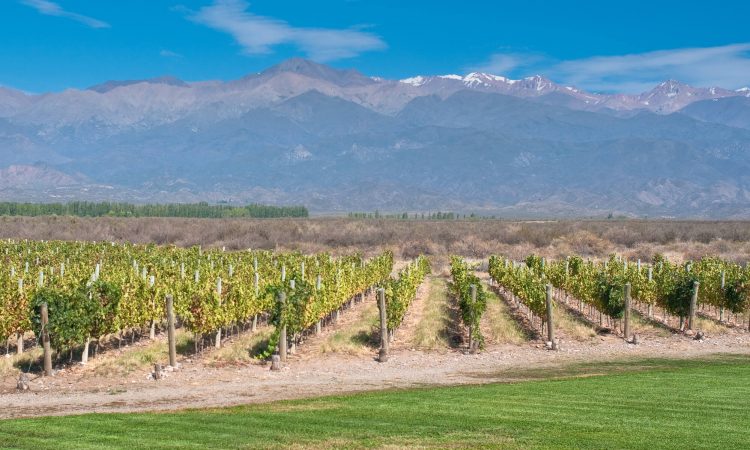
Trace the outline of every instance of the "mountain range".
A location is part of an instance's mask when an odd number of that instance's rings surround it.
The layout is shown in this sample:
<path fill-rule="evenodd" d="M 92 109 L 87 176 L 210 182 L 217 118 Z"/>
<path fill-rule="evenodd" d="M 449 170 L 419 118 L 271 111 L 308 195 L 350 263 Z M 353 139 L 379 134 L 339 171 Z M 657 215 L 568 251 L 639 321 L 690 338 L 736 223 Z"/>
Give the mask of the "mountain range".
<path fill-rule="evenodd" d="M 291 59 L 259 73 L 230 81 L 187 82 L 173 77 L 107 82 L 85 89 L 32 95 L 0 86 L 0 198 L 8 200 L 63 201 L 76 199 L 145 202 L 225 201 L 235 203 L 306 204 L 313 212 L 446 210 L 506 216 L 583 216 L 613 214 L 655 217 L 750 218 L 750 89 L 695 88 L 671 79 L 640 95 L 591 93 L 538 76 L 515 80 L 485 73 L 413 77 L 396 81 L 366 76 L 355 70 L 342 70 L 300 59 Z"/>

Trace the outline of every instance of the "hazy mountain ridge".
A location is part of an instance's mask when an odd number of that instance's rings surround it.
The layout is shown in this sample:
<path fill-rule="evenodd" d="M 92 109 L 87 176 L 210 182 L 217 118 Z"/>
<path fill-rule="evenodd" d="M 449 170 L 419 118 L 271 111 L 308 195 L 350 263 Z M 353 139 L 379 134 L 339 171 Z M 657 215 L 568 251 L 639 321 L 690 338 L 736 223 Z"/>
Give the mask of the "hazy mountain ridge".
<path fill-rule="evenodd" d="M 84 90 L 31 96 L 0 87 L 0 195 L 15 199 L 107 198 L 136 201 L 215 201 L 304 203 L 315 211 L 453 209 L 515 214 L 558 215 L 602 214 L 606 212 L 656 216 L 750 216 L 750 99 L 746 91 L 693 88 L 670 80 L 639 96 L 591 94 L 538 77 L 516 80 L 482 74 L 399 80 L 373 79 L 353 70 L 342 71 L 297 58 L 235 81 L 188 83 L 169 77 L 140 81 L 109 82 Z"/>

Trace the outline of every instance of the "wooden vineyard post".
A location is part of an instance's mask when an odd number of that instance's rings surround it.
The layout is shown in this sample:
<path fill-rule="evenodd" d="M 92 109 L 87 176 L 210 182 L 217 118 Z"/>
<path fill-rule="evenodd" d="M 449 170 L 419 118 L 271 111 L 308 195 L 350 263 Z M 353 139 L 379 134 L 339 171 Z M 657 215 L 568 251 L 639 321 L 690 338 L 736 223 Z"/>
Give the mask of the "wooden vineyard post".
<path fill-rule="evenodd" d="M 52 367 L 50 343 L 48 328 L 48 307 L 46 303 L 41 304 L 41 328 L 43 348 L 43 354 L 44 376 L 52 376 Z"/>
<path fill-rule="evenodd" d="M 155 318 L 152 318 L 150 328 L 149 339 L 154 341 L 155 337 L 156 327 L 156 322 Z M 149 276 L 149 288 L 153 289 L 155 282 L 155 276 Z M 155 305 L 156 299 L 155 295 L 152 295 L 152 310 L 155 309 Z"/>
<path fill-rule="evenodd" d="M 699 285 L 700 284 L 698 281 L 694 281 L 693 286 L 693 290 L 691 298 L 689 313 L 688 330 L 693 330 L 695 326 L 695 321 L 696 309 L 698 297 Z"/>
<path fill-rule="evenodd" d="M 280 356 L 278 354 L 274 354 L 272 355 L 271 364 L 271 370 L 273 371 L 277 371 L 281 370 Z"/>
<path fill-rule="evenodd" d="M 282 291 L 279 294 L 278 301 L 280 305 L 281 316 L 280 319 L 280 326 L 281 326 L 279 334 L 279 356 L 282 363 L 286 362 L 287 358 L 287 328 L 284 322 L 284 315 L 286 299 L 286 293 Z"/>
<path fill-rule="evenodd" d="M 316 322 L 315 333 L 316 335 L 320 335 L 322 331 L 322 323 L 320 319 Z M 322 282 L 322 278 L 320 274 L 318 274 L 316 280 L 316 291 L 320 291 L 321 290 Z"/>
<path fill-rule="evenodd" d="M 167 326 L 169 354 L 169 365 L 176 368 L 177 367 L 176 356 L 175 322 L 173 307 L 173 295 L 167 295 L 166 298 Z"/>
<path fill-rule="evenodd" d="M 720 307 L 719 323 L 723 323 L 724 321 L 724 315 L 725 309 L 723 303 Z M 721 288 L 723 292 L 725 288 L 725 273 L 723 270 L 721 273 Z"/>
<path fill-rule="evenodd" d="M 476 287 L 473 283 L 470 286 L 470 291 L 472 307 L 472 319 L 471 323 L 473 324 L 474 320 L 474 306 L 476 303 Z M 471 324 L 469 327 L 469 352 L 473 353 L 475 350 L 475 343 L 473 337 L 473 327 Z"/>
<path fill-rule="evenodd" d="M 215 341 L 215 345 L 216 349 L 221 347 L 221 344 L 222 330 L 220 325 L 216 333 Z M 217 282 L 217 292 L 219 300 L 219 305 L 221 308 L 222 299 L 221 301 L 222 289 L 222 279 L 218 277 Z"/>
<path fill-rule="evenodd" d="M 84 346 L 82 352 L 81 360 L 81 364 L 84 365 L 88 363 L 88 361 L 90 346 L 91 339 L 89 335 L 85 341 Z"/>
<path fill-rule="evenodd" d="M 254 261 L 255 268 L 254 279 L 254 290 L 256 300 L 259 296 L 259 274 L 257 271 L 257 257 Z M 251 331 L 254 332 L 257 330 L 257 326 L 258 314 L 255 314 L 253 317 Z"/>
<path fill-rule="evenodd" d="M 648 279 L 649 283 L 651 283 L 653 279 L 653 267 L 649 265 L 648 270 Z M 650 319 L 653 318 L 653 303 L 649 303 L 648 306 L 648 316 Z"/>
<path fill-rule="evenodd" d="M 380 288 L 377 293 L 378 295 L 378 303 L 380 315 L 380 347 L 378 361 L 382 363 L 387 362 L 388 358 L 388 342 L 389 338 L 388 336 L 387 319 L 385 299 L 385 293 L 384 289 Z"/>
<path fill-rule="evenodd" d="M 24 349 L 24 340 L 23 333 L 17 333 L 17 354 L 19 355 L 23 353 Z M 23 289 L 24 285 L 23 282 L 23 278 L 19 278 L 18 281 L 18 286 L 19 294 L 23 296 Z"/>
<path fill-rule="evenodd" d="M 623 331 L 624 337 L 627 342 L 630 337 L 630 317 L 631 313 L 630 309 L 631 303 L 631 283 L 626 283 L 624 287 L 624 318 Z"/>
<path fill-rule="evenodd" d="M 553 350 L 557 350 L 557 344 L 555 340 L 554 332 L 553 313 L 552 290 L 552 285 L 547 283 L 546 288 L 546 304 L 547 314 L 548 340 L 552 349 Z"/>
<path fill-rule="evenodd" d="M 291 345 L 289 349 L 289 353 L 294 354 L 296 353 L 296 347 L 298 335 L 294 334 L 293 333 L 291 341 Z M 290 282 L 290 286 L 291 290 L 295 290 L 296 282 L 295 284 L 295 279 L 291 279 Z"/>
<path fill-rule="evenodd" d="M 336 279 L 336 288 L 338 291 L 340 281 L 341 273 L 341 268 L 339 267 L 337 272 Z M 334 323 L 338 323 L 340 314 L 341 307 L 340 307 L 338 308 L 337 308 L 334 314 L 334 320 L 333 318 Z"/>

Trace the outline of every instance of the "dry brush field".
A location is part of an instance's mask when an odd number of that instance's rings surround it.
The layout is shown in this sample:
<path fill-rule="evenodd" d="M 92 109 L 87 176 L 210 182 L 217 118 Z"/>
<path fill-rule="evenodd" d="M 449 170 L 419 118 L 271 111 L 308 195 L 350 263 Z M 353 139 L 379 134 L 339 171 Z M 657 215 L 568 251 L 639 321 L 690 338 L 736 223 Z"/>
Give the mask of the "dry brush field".
<path fill-rule="evenodd" d="M 447 261 L 447 255 L 455 254 L 470 258 L 486 258 L 494 253 L 520 259 L 531 253 L 553 258 L 576 254 L 586 257 L 604 257 L 611 253 L 617 253 L 628 259 L 650 260 L 657 252 L 679 260 L 697 259 L 706 255 L 718 256 L 741 264 L 750 260 L 750 222 L 740 221 L 593 220 L 537 221 L 476 220 L 440 221 L 352 219 L 338 218 L 285 219 L 82 218 L 65 217 L 0 217 L 0 239 L 67 240 L 86 240 L 165 244 L 188 246 L 225 247 L 229 250 L 253 249 L 294 250 L 310 253 L 325 251 L 341 254 L 359 251 L 372 255 L 384 248 L 392 249 L 397 257 L 413 258 L 421 254 Z"/>

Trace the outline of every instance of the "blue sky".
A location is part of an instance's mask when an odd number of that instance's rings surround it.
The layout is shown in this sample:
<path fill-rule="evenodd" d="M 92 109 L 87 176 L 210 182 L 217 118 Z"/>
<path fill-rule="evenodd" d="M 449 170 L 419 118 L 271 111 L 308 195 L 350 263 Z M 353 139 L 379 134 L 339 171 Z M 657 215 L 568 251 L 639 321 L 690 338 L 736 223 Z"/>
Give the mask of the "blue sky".
<path fill-rule="evenodd" d="M 750 2 L 622 1 L 470 1 L 320 0 L 312 1 L 266 0 L 0 0 L 0 84 L 32 92 L 58 91 L 69 87 L 82 88 L 110 79 L 140 79 L 170 74 L 186 80 L 231 79 L 259 71 L 292 56 L 306 57 L 338 67 L 354 67 L 369 75 L 398 79 L 419 74 L 466 73 L 477 69 L 517 78 L 541 73 L 557 81 L 597 92 L 640 92 L 669 77 L 697 85 L 737 88 L 750 84 Z"/>

